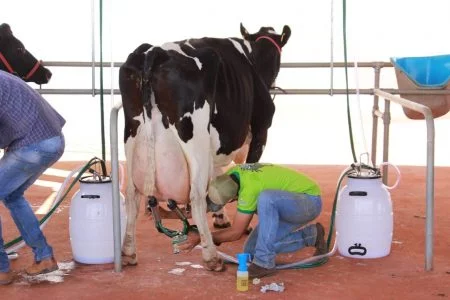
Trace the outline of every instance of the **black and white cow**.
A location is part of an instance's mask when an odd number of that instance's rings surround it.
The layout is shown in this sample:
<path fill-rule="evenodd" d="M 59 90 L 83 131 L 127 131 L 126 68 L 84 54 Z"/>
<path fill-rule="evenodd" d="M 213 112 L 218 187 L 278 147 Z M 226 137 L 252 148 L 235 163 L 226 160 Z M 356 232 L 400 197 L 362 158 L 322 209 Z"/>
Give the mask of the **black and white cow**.
<path fill-rule="evenodd" d="M 33 82 L 39 84 L 44 84 L 48 83 L 52 75 L 51 71 L 44 67 L 43 68 L 42 62 L 38 60 L 29 52 L 28 52 L 23 43 L 14 36 L 9 25 L 5 23 L 0 25 L 0 69 L 16 75 L 28 82 Z"/>
<path fill-rule="evenodd" d="M 282 33 L 278 34 L 270 27 L 262 27 L 256 34 L 249 34 L 241 23 L 241 33 L 244 39 L 234 38 L 212 38 L 190 39 L 157 46 L 143 44 L 130 54 L 120 70 L 119 80 L 125 118 L 125 130 L 124 134 L 127 168 L 127 180 L 126 203 L 128 220 L 122 256 L 123 265 L 137 265 L 135 237 L 136 220 L 142 197 L 154 196 L 160 201 L 174 200 L 178 203 L 191 203 L 193 219 L 199 230 L 204 261 L 209 270 L 222 270 L 223 264 L 217 254 L 206 219 L 206 196 L 208 184 L 211 178 L 218 175 L 222 167 L 229 165 L 247 140 L 249 144 L 246 162 L 257 162 L 262 155 L 275 109 L 270 93 L 270 88 L 276 78 L 280 68 L 281 48 L 287 43 L 291 32 L 289 26 L 284 26 Z"/>

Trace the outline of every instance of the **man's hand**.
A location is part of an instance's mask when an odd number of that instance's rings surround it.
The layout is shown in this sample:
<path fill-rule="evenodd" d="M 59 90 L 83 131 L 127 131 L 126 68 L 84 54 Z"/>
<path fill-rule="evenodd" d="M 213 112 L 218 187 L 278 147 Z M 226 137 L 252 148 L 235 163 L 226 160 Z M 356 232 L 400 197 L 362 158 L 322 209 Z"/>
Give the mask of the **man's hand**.
<path fill-rule="evenodd" d="M 180 250 L 190 252 L 195 246 L 199 244 L 201 240 L 200 237 L 199 233 L 195 231 L 189 231 L 188 233 L 187 240 L 184 242 L 178 245 L 178 247 Z"/>

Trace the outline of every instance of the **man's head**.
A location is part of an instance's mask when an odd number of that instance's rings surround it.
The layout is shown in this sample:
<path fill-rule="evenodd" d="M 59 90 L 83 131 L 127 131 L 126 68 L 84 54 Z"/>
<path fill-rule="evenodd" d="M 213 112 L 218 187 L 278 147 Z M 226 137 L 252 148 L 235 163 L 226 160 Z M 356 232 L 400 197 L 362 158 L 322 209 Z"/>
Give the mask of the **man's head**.
<path fill-rule="evenodd" d="M 208 190 L 208 195 L 211 201 L 215 204 L 223 206 L 231 200 L 237 197 L 239 188 L 239 185 L 233 176 L 233 175 L 224 174 L 217 177 L 211 181 Z"/>

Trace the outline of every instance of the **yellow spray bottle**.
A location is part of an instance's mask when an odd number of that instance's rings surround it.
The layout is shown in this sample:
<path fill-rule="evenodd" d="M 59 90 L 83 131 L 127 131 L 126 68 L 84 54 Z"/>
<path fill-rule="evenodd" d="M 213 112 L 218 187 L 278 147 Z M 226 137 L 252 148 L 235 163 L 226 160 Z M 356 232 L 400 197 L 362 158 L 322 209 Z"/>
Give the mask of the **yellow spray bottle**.
<path fill-rule="evenodd" d="M 249 278 L 247 264 L 250 260 L 250 256 L 249 253 L 241 253 L 237 254 L 237 256 L 238 261 L 237 278 L 236 285 L 237 291 L 248 291 L 249 285 Z"/>

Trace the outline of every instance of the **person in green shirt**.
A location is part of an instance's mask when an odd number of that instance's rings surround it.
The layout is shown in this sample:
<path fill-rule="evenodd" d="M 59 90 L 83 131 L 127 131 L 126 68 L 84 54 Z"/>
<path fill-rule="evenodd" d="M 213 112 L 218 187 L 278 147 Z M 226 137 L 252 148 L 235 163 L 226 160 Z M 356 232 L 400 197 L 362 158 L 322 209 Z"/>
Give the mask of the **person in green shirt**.
<path fill-rule="evenodd" d="M 250 278 L 259 278 L 271 275 L 276 272 L 275 258 L 278 253 L 285 253 L 294 252 L 309 246 L 316 248 L 314 255 L 321 255 L 327 252 L 324 227 L 319 223 L 313 224 L 308 224 L 318 217 L 322 208 L 322 203 L 319 186 L 315 181 L 306 175 L 287 167 L 271 164 L 256 163 L 236 165 L 223 174 L 211 181 L 208 190 L 208 197 L 215 204 L 221 206 L 237 199 L 237 210 L 231 227 L 213 232 L 213 240 L 216 245 L 240 239 L 245 233 L 254 215 L 258 214 L 258 223 L 247 239 L 244 246 L 244 252 L 252 254 L 252 262 L 248 269 Z M 190 232 L 186 243 L 179 246 L 183 250 L 190 250 L 200 242 L 200 238 L 196 232 Z"/>

